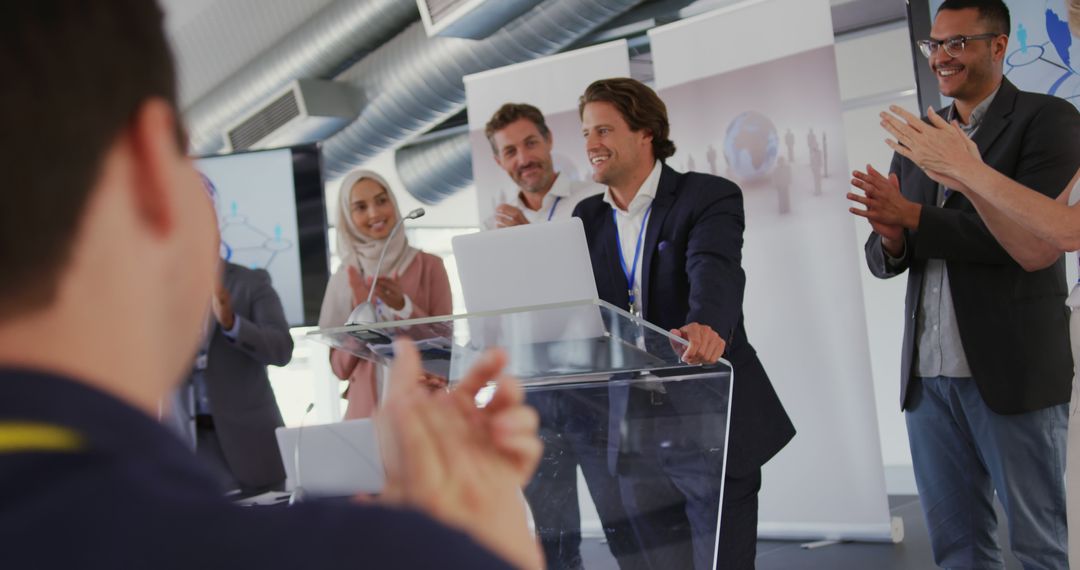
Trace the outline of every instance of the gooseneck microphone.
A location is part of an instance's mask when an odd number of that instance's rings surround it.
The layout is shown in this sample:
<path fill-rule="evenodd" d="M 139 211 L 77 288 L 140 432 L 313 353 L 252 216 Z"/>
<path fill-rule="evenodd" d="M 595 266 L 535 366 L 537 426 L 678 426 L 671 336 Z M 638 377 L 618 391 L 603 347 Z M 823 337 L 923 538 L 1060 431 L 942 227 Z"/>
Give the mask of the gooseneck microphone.
<path fill-rule="evenodd" d="M 297 442 L 294 448 L 294 471 L 296 478 L 295 485 L 289 500 L 290 506 L 300 503 L 305 499 L 305 493 L 302 486 L 300 452 L 303 434 L 306 418 L 315 406 L 314 401 L 307 406 L 302 419 L 297 434 Z"/>
<path fill-rule="evenodd" d="M 424 208 L 416 208 L 404 216 L 394 227 L 386 240 L 376 266 L 373 280 L 366 301 L 354 308 L 346 322 L 346 325 L 377 322 L 377 315 L 372 300 L 380 274 L 382 265 L 389 246 L 396 234 L 404 225 L 405 221 L 422 217 L 426 213 Z"/>

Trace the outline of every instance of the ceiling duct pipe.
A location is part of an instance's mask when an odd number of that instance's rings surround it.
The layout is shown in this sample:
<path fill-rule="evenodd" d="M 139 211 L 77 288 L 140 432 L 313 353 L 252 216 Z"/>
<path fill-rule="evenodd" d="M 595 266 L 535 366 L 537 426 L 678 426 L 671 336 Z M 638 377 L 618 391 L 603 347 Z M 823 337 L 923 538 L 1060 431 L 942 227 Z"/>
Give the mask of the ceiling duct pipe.
<path fill-rule="evenodd" d="M 643 0 L 547 0 L 485 40 L 475 41 L 441 37 L 427 38 L 422 25 L 419 21 L 335 79 L 357 86 L 366 104 L 356 121 L 323 143 L 324 171 L 328 180 L 336 179 L 384 151 L 395 147 L 427 131 L 465 107 L 463 76 L 556 53 L 638 4 Z M 421 200 L 437 200 L 436 196 L 424 196 Z"/>
<path fill-rule="evenodd" d="M 403 147 L 396 152 L 395 161 L 399 176 L 406 190 L 425 205 L 433 205 L 474 183 L 468 130 L 463 128 L 464 132 Z"/>
<path fill-rule="evenodd" d="M 223 132 L 230 124 L 294 80 L 302 78 L 314 79 L 329 78 L 359 53 L 374 49 L 420 18 L 416 2 L 402 0 L 336 0 L 314 15 L 278 43 L 185 109 L 185 120 L 190 133 L 192 154 L 209 154 L 220 151 L 224 146 Z"/>

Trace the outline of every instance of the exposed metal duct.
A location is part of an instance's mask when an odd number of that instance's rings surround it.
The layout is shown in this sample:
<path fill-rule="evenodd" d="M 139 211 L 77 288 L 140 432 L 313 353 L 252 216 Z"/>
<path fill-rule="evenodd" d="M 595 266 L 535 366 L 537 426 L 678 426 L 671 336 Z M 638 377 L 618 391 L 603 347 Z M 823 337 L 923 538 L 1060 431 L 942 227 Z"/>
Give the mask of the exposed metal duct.
<path fill-rule="evenodd" d="M 417 199 L 426 204 L 433 204 L 472 184 L 471 144 L 466 133 L 449 136 L 428 142 L 404 147 L 399 150 L 396 157 L 398 173 L 405 186 Z M 903 2 L 879 6 L 877 0 L 832 0 L 834 31 L 836 36 L 905 18 Z M 657 18 L 674 21 L 731 4 L 736 1 L 674 0 L 666 5 L 649 4 L 621 18 L 640 17 L 646 19 L 646 29 L 656 24 Z M 602 42 L 624 37 L 631 26 L 619 26 L 616 30 L 587 37 L 586 42 Z M 630 38 L 631 48 L 636 43 L 644 42 L 643 48 L 648 51 L 647 37 L 639 36 L 637 40 Z M 648 82 L 651 78 L 635 74 L 635 78 Z"/>
<path fill-rule="evenodd" d="M 395 157 L 397 171 L 404 186 L 411 194 L 424 204 L 433 205 L 472 184 L 473 178 L 471 159 L 471 148 L 467 128 L 464 132 L 404 147 L 398 150 Z"/>
<path fill-rule="evenodd" d="M 474 41 L 451 38 L 427 38 L 422 23 L 416 23 L 336 78 L 354 85 L 364 93 L 365 105 L 357 120 L 327 140 L 323 146 L 324 169 L 327 179 L 337 178 L 382 152 L 423 133 L 465 107 L 464 75 L 556 53 L 638 4 L 643 0 L 547 0 L 487 39 Z M 437 195 L 416 196 L 423 201 L 439 201 Z"/>
<path fill-rule="evenodd" d="M 224 148 L 223 130 L 270 94 L 280 90 L 291 81 L 300 78 L 328 78 L 358 53 L 373 50 L 420 17 L 415 2 L 403 0 L 338 0 L 324 8 L 251 63 L 193 103 L 184 112 L 191 139 L 191 151 L 196 154 L 210 154 Z"/>

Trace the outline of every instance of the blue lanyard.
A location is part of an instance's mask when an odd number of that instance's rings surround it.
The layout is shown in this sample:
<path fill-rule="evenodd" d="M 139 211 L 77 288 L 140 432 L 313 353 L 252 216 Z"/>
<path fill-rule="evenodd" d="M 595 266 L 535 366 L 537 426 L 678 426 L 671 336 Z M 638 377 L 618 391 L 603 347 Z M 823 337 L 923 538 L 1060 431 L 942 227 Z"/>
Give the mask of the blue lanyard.
<path fill-rule="evenodd" d="M 615 208 L 612 208 L 613 221 L 615 225 L 617 244 L 617 249 L 622 270 L 627 281 L 629 305 L 631 312 L 635 312 L 635 298 L 634 287 L 636 271 L 640 254 L 642 249 L 642 242 L 646 226 L 651 210 L 651 203 L 644 215 L 638 235 L 635 247 L 634 259 L 630 269 L 628 269 L 621 245 L 621 239 L 619 235 L 617 212 Z"/>
<path fill-rule="evenodd" d="M 551 208 L 547 217 L 547 221 L 551 221 L 554 213 L 561 199 L 561 196 L 557 196 Z"/>

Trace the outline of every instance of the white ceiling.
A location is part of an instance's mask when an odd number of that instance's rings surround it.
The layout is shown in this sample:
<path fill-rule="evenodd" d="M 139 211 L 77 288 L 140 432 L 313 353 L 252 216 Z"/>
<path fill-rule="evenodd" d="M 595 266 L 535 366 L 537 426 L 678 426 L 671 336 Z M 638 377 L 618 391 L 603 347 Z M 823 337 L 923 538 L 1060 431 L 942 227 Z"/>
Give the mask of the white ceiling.
<path fill-rule="evenodd" d="M 185 107 L 252 60 L 329 3 L 332 0 L 159 0 L 166 14 L 166 30 L 173 44 L 178 69 L 181 107 Z"/>

